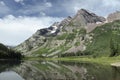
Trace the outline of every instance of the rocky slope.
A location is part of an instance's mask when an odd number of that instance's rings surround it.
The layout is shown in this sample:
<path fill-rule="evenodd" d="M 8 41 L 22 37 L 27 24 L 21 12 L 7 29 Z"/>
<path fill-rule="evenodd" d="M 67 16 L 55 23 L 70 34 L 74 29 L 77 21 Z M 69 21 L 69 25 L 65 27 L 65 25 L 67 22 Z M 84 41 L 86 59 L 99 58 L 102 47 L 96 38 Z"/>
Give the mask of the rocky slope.
<path fill-rule="evenodd" d="M 80 51 L 85 51 L 87 47 L 88 43 L 85 42 L 87 41 L 91 43 L 94 37 L 90 35 L 95 35 L 90 33 L 98 26 L 100 26 L 106 23 L 107 22 L 109 22 L 120 19 L 119 18 L 119 12 L 114 13 L 109 15 L 107 19 L 107 20 L 103 17 L 99 16 L 84 9 L 80 9 L 75 16 L 71 17 L 69 16 L 65 19 L 60 22 L 56 22 L 48 28 L 41 29 L 39 30 L 28 39 L 16 47 L 15 48 L 16 50 L 21 51 L 26 55 L 29 56 L 43 56 L 50 57 L 61 56 L 61 54 L 67 54 L 76 53 Z M 115 16 L 117 17 L 114 17 Z"/>

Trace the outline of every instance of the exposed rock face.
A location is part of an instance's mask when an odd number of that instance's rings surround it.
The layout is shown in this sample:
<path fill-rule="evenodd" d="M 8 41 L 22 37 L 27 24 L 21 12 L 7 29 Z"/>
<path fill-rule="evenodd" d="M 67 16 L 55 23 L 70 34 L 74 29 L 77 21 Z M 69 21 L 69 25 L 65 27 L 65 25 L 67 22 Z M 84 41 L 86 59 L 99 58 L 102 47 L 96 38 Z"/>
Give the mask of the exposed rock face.
<path fill-rule="evenodd" d="M 35 49 L 39 47 L 40 46 L 41 46 L 46 42 L 48 37 L 50 36 L 54 36 L 57 35 L 58 31 L 59 32 L 58 28 L 58 24 L 60 23 L 57 22 L 55 23 L 51 26 L 48 28 L 41 29 L 39 30 L 28 39 L 24 42 L 19 45 L 14 49 L 16 49 L 23 52 L 24 53 L 25 53 L 31 50 L 31 49 Z"/>
<path fill-rule="evenodd" d="M 88 11 L 84 9 L 82 9 L 78 11 L 76 15 L 75 15 L 73 19 L 73 23 L 74 23 L 79 26 L 82 25 L 80 26 L 85 26 L 89 23 L 91 23 L 104 22 L 105 20 L 105 18 L 100 16 L 98 16 L 95 14 Z M 79 23 L 79 24 L 78 25 L 78 23 Z"/>
<path fill-rule="evenodd" d="M 71 18 L 73 17 L 69 16 L 67 18 L 62 21 L 61 22 L 59 26 L 61 26 L 68 25 L 71 20 L 73 19 Z"/>
<path fill-rule="evenodd" d="M 50 27 L 38 30 L 36 30 L 38 31 L 34 34 L 28 39 L 27 40 L 16 47 L 15 48 L 15 49 L 24 53 L 25 53 L 32 50 L 37 48 L 41 46 L 46 42 L 47 42 L 48 38 L 51 37 L 56 36 L 59 32 L 61 35 L 60 31 L 62 27 L 70 22 L 72 18 L 69 16 L 68 17 L 59 23 L 60 22 L 57 22 L 53 23 Z"/>
<path fill-rule="evenodd" d="M 90 39 L 88 38 L 90 37 L 86 38 L 86 34 L 92 31 L 96 26 L 101 25 L 105 22 L 105 18 L 97 15 L 88 11 L 84 9 L 80 9 L 75 16 L 71 17 L 69 16 L 65 19 L 60 22 L 56 22 L 48 28 L 41 29 L 39 30 L 28 39 L 24 42 L 17 46 L 15 49 L 24 52 L 22 53 L 30 52 L 30 53 L 39 50 L 41 53 L 39 54 L 44 54 L 49 57 L 50 56 L 54 56 L 60 53 L 70 52 L 74 52 L 86 50 L 85 49 L 84 41 Z M 46 50 L 43 50 L 44 49 Z M 49 55 L 46 55 L 47 54 Z"/>
<path fill-rule="evenodd" d="M 41 35 L 34 34 L 33 36 L 28 39 L 24 42 L 19 45 L 14 49 L 16 49 L 24 53 L 25 53 L 31 50 L 32 49 L 34 49 L 38 47 L 39 46 L 40 46 L 46 42 L 46 38 L 43 36 L 39 36 Z"/>
<path fill-rule="evenodd" d="M 117 11 L 109 15 L 108 16 L 107 18 L 108 22 L 111 22 L 115 20 L 120 20 L 120 11 Z"/>

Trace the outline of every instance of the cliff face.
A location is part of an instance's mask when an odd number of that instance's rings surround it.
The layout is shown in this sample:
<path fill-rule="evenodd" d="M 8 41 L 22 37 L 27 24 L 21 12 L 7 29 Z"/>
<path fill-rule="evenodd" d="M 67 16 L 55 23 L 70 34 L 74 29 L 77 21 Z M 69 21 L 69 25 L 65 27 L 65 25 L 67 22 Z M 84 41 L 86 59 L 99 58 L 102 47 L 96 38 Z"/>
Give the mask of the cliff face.
<path fill-rule="evenodd" d="M 109 14 L 107 18 L 108 22 L 111 22 L 115 20 L 120 20 L 120 11 L 116 11 L 116 12 Z"/>
<path fill-rule="evenodd" d="M 82 25 L 80 26 L 85 26 L 89 23 L 91 23 L 104 22 L 105 20 L 106 19 L 100 16 L 97 16 L 97 15 L 88 11 L 84 9 L 82 9 L 78 11 L 76 15 L 75 15 L 73 19 L 73 23 L 79 26 Z M 79 23 L 79 24 L 78 25 L 78 23 Z"/>
<path fill-rule="evenodd" d="M 87 46 L 86 40 L 87 41 L 91 43 L 93 39 L 93 37 L 91 33 L 97 26 L 100 26 L 106 23 L 106 19 L 104 17 L 98 16 L 95 14 L 88 11 L 84 9 L 80 9 L 75 16 L 71 17 L 69 16 L 65 19 L 60 22 L 56 22 L 50 26 L 50 27 L 38 30 L 35 34 L 25 41 L 16 47 L 15 48 L 16 50 L 21 51 L 25 54 L 23 55 L 32 56 L 40 56 L 53 57 L 60 56 L 62 54 L 72 53 L 76 53 L 80 51 L 85 51 Z M 119 16 L 120 15 L 118 11 L 117 13 L 111 14 L 109 15 L 107 19 L 109 23 L 110 22 L 119 19 L 118 15 Z M 113 17 L 116 16 L 118 17 Z"/>

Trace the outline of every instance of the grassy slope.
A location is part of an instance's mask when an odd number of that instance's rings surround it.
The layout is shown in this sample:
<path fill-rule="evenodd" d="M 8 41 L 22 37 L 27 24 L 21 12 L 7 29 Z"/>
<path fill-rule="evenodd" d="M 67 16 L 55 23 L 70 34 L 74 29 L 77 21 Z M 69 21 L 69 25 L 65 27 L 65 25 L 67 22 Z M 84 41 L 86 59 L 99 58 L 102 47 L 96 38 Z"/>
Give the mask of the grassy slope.
<path fill-rule="evenodd" d="M 58 35 L 54 37 L 51 37 L 47 43 L 46 46 L 43 47 L 38 49 L 37 51 L 33 52 L 33 54 L 36 54 L 40 56 L 43 54 L 49 55 L 50 54 L 59 50 L 61 51 L 59 52 L 60 54 L 63 53 L 70 48 L 71 48 L 71 44 L 74 40 L 75 39 L 78 37 L 85 35 L 86 32 L 85 29 L 80 29 L 78 30 L 74 30 L 72 31 L 74 32 L 70 33 L 67 32 L 61 35 Z M 62 44 L 58 46 L 55 45 L 50 43 L 56 41 L 57 40 L 62 41 L 60 40 L 65 40 L 64 44 Z M 74 46 L 79 46 L 80 44 L 79 39 L 78 42 L 76 40 L 76 44 L 75 42 Z M 53 46 L 54 45 L 54 47 L 51 47 L 51 44 Z M 54 54 L 53 56 L 55 56 Z"/>
<path fill-rule="evenodd" d="M 88 54 L 91 54 L 96 57 L 97 56 L 109 56 L 111 54 L 110 51 L 110 41 L 112 40 L 115 46 L 116 46 L 117 43 L 118 45 L 118 49 L 119 47 L 118 51 L 120 48 L 120 21 L 115 21 L 111 23 L 108 23 L 99 27 L 98 27 L 89 34 L 92 34 L 93 40 L 92 38 L 92 43 L 88 43 L 87 48 L 87 50 L 86 51 L 90 53 Z M 120 54 L 120 51 L 119 52 Z"/>

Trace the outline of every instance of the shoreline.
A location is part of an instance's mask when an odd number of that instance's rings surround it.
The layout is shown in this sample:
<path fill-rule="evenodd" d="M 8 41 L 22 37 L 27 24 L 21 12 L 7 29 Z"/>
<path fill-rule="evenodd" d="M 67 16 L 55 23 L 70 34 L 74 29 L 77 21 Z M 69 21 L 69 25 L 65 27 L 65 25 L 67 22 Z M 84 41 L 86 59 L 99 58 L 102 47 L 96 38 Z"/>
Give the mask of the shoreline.
<path fill-rule="evenodd" d="M 117 68 L 117 66 L 120 67 L 120 56 L 114 57 L 97 57 L 99 58 L 85 57 L 86 56 L 82 57 L 81 56 L 79 57 L 68 57 L 54 58 L 47 58 L 33 57 L 27 57 L 23 59 L 26 60 L 34 60 L 32 61 L 36 60 L 40 60 L 53 61 L 58 61 L 56 60 L 61 61 L 69 61 L 82 62 L 96 63 L 97 63 L 101 64 L 106 65 L 116 66 Z"/>

